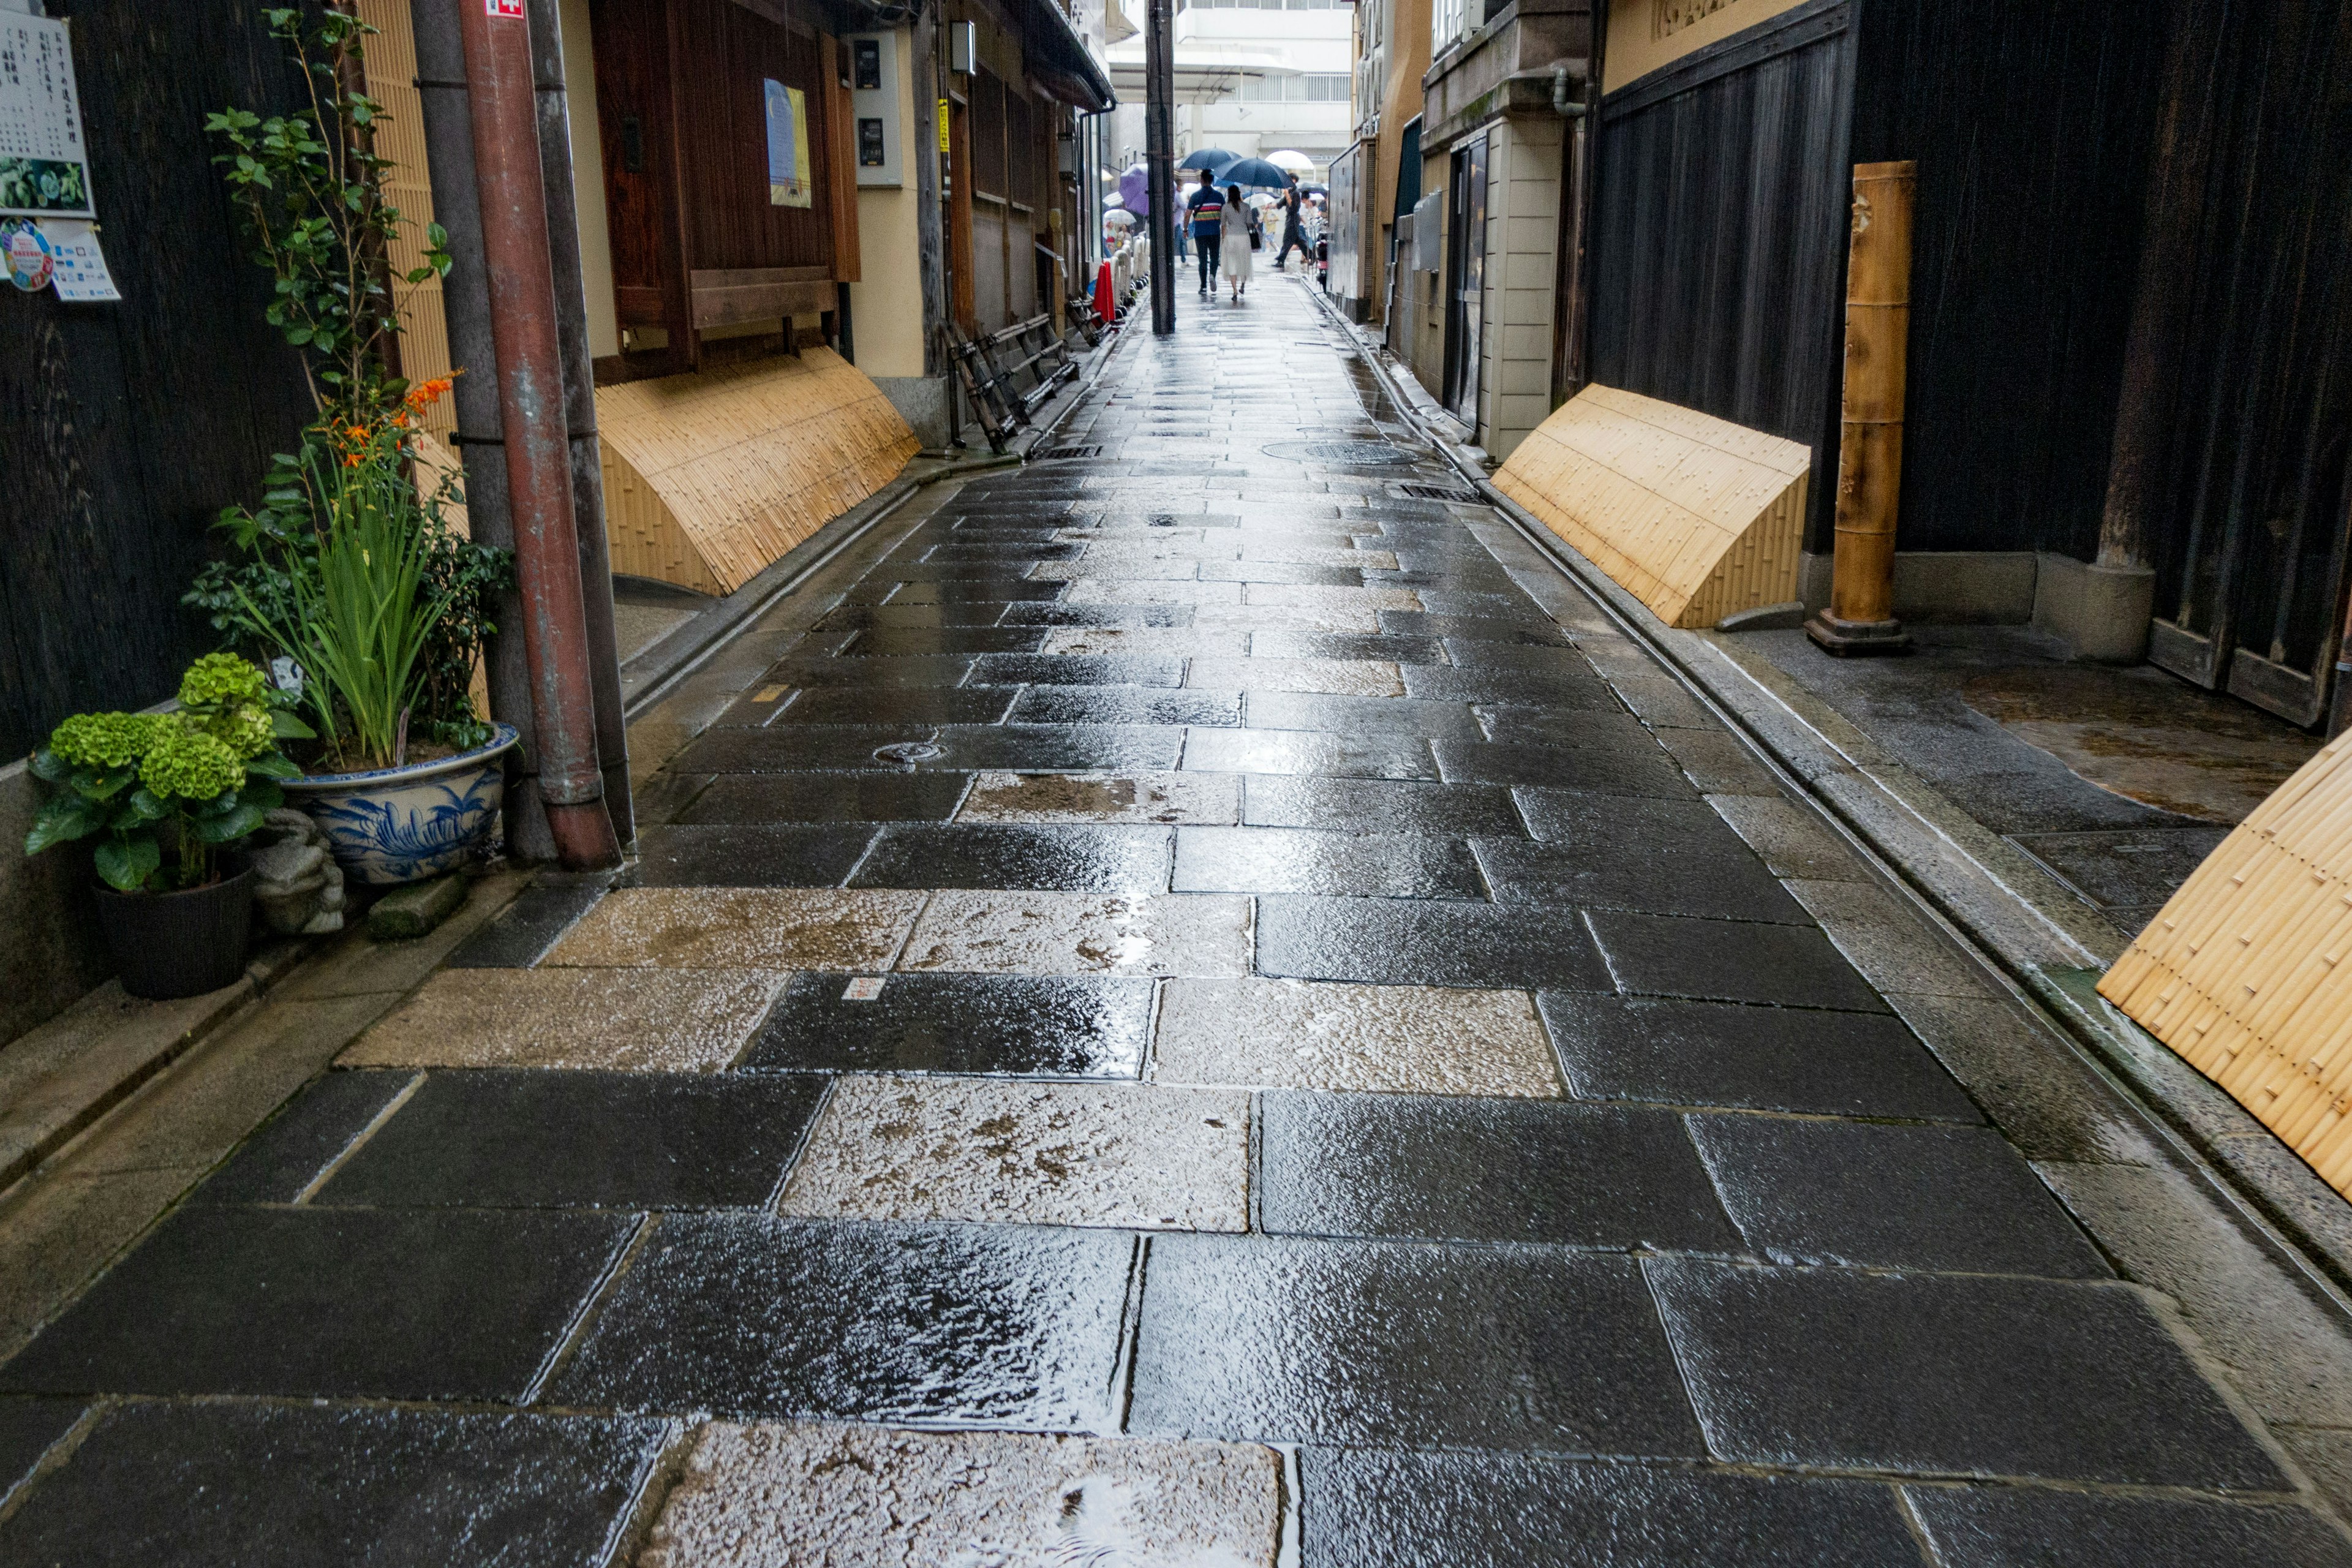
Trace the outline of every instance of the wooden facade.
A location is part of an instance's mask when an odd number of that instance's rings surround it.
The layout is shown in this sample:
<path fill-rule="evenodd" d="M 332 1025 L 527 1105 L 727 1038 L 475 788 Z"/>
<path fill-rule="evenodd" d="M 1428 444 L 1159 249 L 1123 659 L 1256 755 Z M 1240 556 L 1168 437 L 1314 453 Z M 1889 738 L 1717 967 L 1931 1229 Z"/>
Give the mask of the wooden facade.
<path fill-rule="evenodd" d="M 0 289 L 0 469 L 9 495 L 0 530 L 0 758 L 23 755 L 70 710 L 143 707 L 169 697 L 187 659 L 215 645 L 215 636 L 179 599 L 213 549 L 209 528 L 224 503 L 256 500 L 272 452 L 290 450 L 313 410 L 294 353 L 263 319 L 270 290 L 214 167 L 202 129 L 206 113 L 237 104 L 268 113 L 293 103 L 301 85 L 267 29 L 264 0 L 79 0 L 50 11 L 69 16 L 101 242 L 123 297 L 121 303 L 63 305 L 53 293 Z"/>

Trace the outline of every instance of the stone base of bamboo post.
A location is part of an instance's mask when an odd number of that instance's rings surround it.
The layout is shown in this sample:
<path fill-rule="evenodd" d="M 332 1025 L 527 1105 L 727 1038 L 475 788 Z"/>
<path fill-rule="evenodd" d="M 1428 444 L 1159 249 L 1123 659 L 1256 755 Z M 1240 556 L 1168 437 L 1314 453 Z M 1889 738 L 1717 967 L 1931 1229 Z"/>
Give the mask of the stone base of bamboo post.
<path fill-rule="evenodd" d="M 1909 642 L 1892 609 L 1893 572 L 1901 471 L 1915 163 L 1904 162 L 1857 165 L 1854 171 L 1832 604 L 1806 623 L 1807 633 L 1817 645 L 1839 656 L 1901 651 Z"/>

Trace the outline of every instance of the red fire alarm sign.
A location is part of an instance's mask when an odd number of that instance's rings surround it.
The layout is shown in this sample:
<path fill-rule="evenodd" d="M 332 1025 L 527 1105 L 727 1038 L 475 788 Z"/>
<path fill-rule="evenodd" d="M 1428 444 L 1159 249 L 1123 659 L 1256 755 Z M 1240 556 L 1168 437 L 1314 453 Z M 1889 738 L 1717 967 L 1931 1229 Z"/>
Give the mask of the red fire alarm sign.
<path fill-rule="evenodd" d="M 489 16 L 499 17 L 523 18 L 526 15 L 525 0 L 486 0 L 486 7 Z"/>

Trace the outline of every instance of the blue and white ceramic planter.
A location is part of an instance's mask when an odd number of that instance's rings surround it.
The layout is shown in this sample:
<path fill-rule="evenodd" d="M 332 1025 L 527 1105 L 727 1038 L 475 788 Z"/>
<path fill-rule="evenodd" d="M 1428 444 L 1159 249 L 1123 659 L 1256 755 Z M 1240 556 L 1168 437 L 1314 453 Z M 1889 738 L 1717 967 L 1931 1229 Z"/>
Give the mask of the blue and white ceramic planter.
<path fill-rule="evenodd" d="M 335 775 L 315 775 L 282 784 L 289 802 L 307 811 L 320 826 L 347 878 L 367 885 L 388 886 L 425 879 L 455 867 L 491 827 L 503 801 L 503 770 L 499 759 L 520 741 L 514 727 L 499 723 L 491 742 L 457 756 L 398 768 Z"/>

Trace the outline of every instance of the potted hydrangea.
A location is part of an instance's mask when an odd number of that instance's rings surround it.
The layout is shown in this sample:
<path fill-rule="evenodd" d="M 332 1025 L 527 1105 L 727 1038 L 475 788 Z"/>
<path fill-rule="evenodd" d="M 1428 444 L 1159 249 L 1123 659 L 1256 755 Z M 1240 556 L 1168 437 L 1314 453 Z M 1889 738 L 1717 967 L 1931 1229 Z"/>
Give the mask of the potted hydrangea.
<path fill-rule="evenodd" d="M 196 660 L 183 678 L 177 712 L 74 714 L 58 725 L 30 763 L 34 774 L 58 787 L 26 838 L 28 856 L 68 842 L 94 838 L 100 921 L 123 988 L 133 995 L 159 1000 L 196 994 L 232 984 L 242 971 L 250 926 L 252 876 L 236 852 L 283 800 L 278 781 L 300 773 L 277 748 L 279 739 L 310 735 L 310 726 L 278 704 L 262 670 L 237 656 L 218 653 Z"/>

